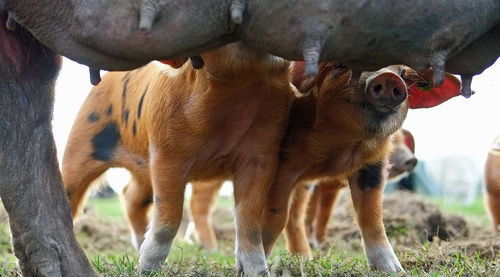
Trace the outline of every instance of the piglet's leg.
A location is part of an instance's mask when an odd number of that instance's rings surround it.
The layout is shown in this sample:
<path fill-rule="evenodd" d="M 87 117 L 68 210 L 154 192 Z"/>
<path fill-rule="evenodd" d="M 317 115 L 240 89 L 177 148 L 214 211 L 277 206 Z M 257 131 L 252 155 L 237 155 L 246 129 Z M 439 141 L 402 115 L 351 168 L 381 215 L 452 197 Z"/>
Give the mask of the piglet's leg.
<path fill-rule="evenodd" d="M 310 203 L 310 205 L 316 205 L 315 213 L 315 217 L 312 222 L 313 230 L 310 240 L 314 246 L 314 244 L 318 245 L 324 241 L 326 233 L 327 227 L 328 222 L 333 212 L 334 206 L 341 190 L 345 186 L 343 182 L 336 180 L 326 180 L 319 183 L 314 193 L 316 196 L 315 203 Z"/>
<path fill-rule="evenodd" d="M 262 155 L 259 159 L 242 161 L 234 174 L 234 192 L 236 216 L 236 265 L 239 273 L 243 272 L 249 276 L 258 276 L 267 274 L 268 270 L 262 240 L 262 216 L 270 183 L 272 182 L 277 164 L 277 155 Z"/>
<path fill-rule="evenodd" d="M 139 250 L 139 262 L 138 269 L 141 273 L 145 273 L 159 269 L 169 253 L 174 238 L 177 232 L 182 219 L 183 211 L 184 192 L 186 184 L 186 174 L 188 166 L 186 166 L 182 158 L 173 160 L 166 158 L 170 155 L 162 153 L 151 153 L 151 178 L 153 190 L 154 214 L 149 229 L 146 233 L 145 238 Z"/>
<path fill-rule="evenodd" d="M 310 247 L 314 249 L 320 246 L 316 238 L 316 232 L 315 227 L 316 215 L 318 211 L 319 207 L 320 194 L 318 193 L 318 189 L 319 189 L 318 185 L 311 185 L 313 186 L 311 190 L 307 208 L 306 211 L 306 215 L 304 221 L 305 226 L 306 234 Z"/>
<path fill-rule="evenodd" d="M 212 181 L 200 182 L 192 182 L 192 194 L 189 203 L 189 207 L 190 215 L 195 225 L 197 239 L 206 250 L 215 250 L 217 247 L 217 242 L 211 219 L 217 197 L 224 181 L 220 180 L 210 180 Z"/>
<path fill-rule="evenodd" d="M 299 171 L 295 169 L 280 169 L 279 174 L 276 178 L 269 191 L 263 217 L 263 230 L 262 235 L 265 252 L 267 258 L 271 253 L 271 251 L 279 236 L 285 227 L 288 220 L 289 212 L 291 204 L 291 195 L 295 186 L 295 183 L 299 174 L 292 174 Z"/>
<path fill-rule="evenodd" d="M 126 217 L 129 223 L 132 239 L 132 243 L 135 249 L 139 250 L 144 240 L 144 238 L 149 221 L 148 213 L 153 201 L 151 182 L 148 176 L 144 176 L 141 174 L 134 174 L 133 172 L 131 180 L 123 190 L 122 198 L 123 206 L 126 211 Z"/>
<path fill-rule="evenodd" d="M 305 258 L 312 258 L 312 255 L 307 238 L 305 222 L 305 217 L 308 203 L 311 193 L 308 186 L 300 184 L 295 188 L 294 192 L 292 205 L 289 214 L 289 218 L 284 231 L 285 238 L 287 249 L 289 252 L 298 254 Z"/>
<path fill-rule="evenodd" d="M 369 264 L 379 270 L 385 272 L 393 272 L 404 271 L 396 256 L 386 236 L 382 218 L 382 196 L 387 176 L 387 161 L 382 161 L 377 163 L 366 166 L 359 171 L 357 175 L 349 179 L 349 183 L 354 207 L 356 212 L 358 224 L 360 228 L 361 234 L 363 240 L 365 253 Z"/>

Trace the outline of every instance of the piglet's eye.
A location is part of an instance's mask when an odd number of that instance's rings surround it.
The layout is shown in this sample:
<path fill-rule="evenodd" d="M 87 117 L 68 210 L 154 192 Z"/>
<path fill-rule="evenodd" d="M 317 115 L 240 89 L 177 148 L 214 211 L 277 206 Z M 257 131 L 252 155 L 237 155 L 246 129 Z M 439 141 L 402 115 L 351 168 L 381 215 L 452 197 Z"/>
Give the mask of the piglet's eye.
<path fill-rule="evenodd" d="M 402 69 L 401 74 L 400 72 L 400 77 L 402 77 L 403 78 L 406 72 L 406 69 Z"/>

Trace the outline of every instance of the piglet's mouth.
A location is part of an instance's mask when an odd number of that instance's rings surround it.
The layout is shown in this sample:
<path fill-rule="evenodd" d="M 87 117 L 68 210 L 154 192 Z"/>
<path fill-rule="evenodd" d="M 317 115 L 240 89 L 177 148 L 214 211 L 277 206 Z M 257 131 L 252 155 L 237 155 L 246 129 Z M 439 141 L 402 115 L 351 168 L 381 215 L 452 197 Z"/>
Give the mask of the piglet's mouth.
<path fill-rule="evenodd" d="M 384 105 L 380 106 L 373 106 L 374 109 L 379 112 L 384 113 L 390 113 L 395 112 L 397 111 L 397 107 L 392 107 Z"/>
<path fill-rule="evenodd" d="M 379 105 L 377 106 L 367 102 L 361 102 L 360 105 L 362 109 L 367 110 L 370 112 L 374 112 L 378 114 L 392 114 L 397 112 L 399 108 L 399 105 L 395 107 L 391 106 L 383 105 Z"/>

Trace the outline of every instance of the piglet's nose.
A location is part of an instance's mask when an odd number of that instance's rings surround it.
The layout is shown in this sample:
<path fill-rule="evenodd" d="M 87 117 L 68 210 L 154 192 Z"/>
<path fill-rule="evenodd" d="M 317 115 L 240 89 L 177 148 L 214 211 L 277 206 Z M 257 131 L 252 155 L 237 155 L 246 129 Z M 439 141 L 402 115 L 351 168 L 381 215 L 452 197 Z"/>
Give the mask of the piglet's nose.
<path fill-rule="evenodd" d="M 405 167 L 406 171 L 411 172 L 413 171 L 416 166 L 416 165 L 418 161 L 415 157 L 412 158 L 407 160 L 404 165 L 405 165 Z"/>
<path fill-rule="evenodd" d="M 405 85 L 402 79 L 397 75 L 391 72 L 385 72 L 380 74 L 371 80 L 367 87 L 365 92 L 369 102 L 378 108 L 393 108 L 399 105 L 406 99 L 407 95 L 407 90 Z"/>

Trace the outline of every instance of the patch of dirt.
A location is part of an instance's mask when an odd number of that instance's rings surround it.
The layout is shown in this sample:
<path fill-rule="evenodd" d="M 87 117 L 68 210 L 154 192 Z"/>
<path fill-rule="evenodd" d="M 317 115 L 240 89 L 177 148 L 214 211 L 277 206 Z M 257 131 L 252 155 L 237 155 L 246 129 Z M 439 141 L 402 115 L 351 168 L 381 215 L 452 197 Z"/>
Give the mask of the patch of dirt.
<path fill-rule="evenodd" d="M 445 252 L 451 253 L 455 253 L 458 251 L 465 253 L 466 256 L 473 257 L 477 254 L 481 258 L 493 259 L 497 256 L 500 250 L 500 235 L 487 235 L 483 237 L 480 236 L 468 239 L 461 239 L 454 241 L 440 243 Z"/>
<path fill-rule="evenodd" d="M 95 210 L 89 209 L 85 213 L 78 216 L 74 223 L 74 230 L 77 235 L 77 239 L 86 252 L 95 253 L 116 253 L 117 249 L 119 249 L 125 253 L 135 253 L 135 250 L 132 245 L 130 233 L 126 220 L 104 217 L 96 212 Z"/>
<path fill-rule="evenodd" d="M 77 217 L 74 223 L 74 230 L 77 235 L 78 240 L 87 253 L 116 253 L 117 251 L 133 255 L 137 255 L 137 251 L 133 247 L 131 243 L 131 237 L 130 230 L 126 221 L 119 218 L 114 218 L 104 217 L 91 208 L 86 208 L 85 212 Z M 229 208 L 217 208 L 214 212 L 212 218 L 217 239 L 222 240 L 234 241 L 235 237 L 234 218 L 233 210 Z M 188 210 L 184 210 L 183 218 L 177 234 L 176 239 L 185 239 L 185 235 L 189 222 Z"/>
<path fill-rule="evenodd" d="M 476 252 L 482 258 L 494 258 L 500 249 L 500 235 L 494 234 L 489 226 L 481 226 L 477 223 L 461 216 L 444 213 L 438 206 L 425 200 L 422 196 L 406 191 L 398 191 L 384 195 L 383 208 L 383 217 L 387 235 L 396 252 L 421 248 L 423 244 L 432 242 L 439 247 L 439 251 L 453 255 L 458 251 L 474 257 Z M 349 193 L 345 193 L 340 197 L 328 226 L 327 237 L 320 246 L 320 250 L 328 250 L 332 245 L 338 248 L 346 247 L 355 251 L 362 251 L 361 237 L 355 221 L 353 209 Z"/>
<path fill-rule="evenodd" d="M 213 218 L 213 224 L 215 233 L 217 239 L 229 240 L 234 241 L 236 236 L 234 224 L 234 213 L 233 208 L 229 209 L 229 208 L 224 209 L 216 208 L 214 211 L 212 218 Z"/>
<path fill-rule="evenodd" d="M 393 236 L 404 235 L 407 239 L 423 241 L 432 241 L 435 236 L 442 240 L 449 240 L 468 236 L 469 232 L 468 226 L 464 218 L 457 216 L 444 214 L 436 205 L 426 202 L 419 196 L 409 192 L 399 191 L 394 193 L 386 195 L 384 199 L 383 209 L 384 221 L 388 235 Z"/>

